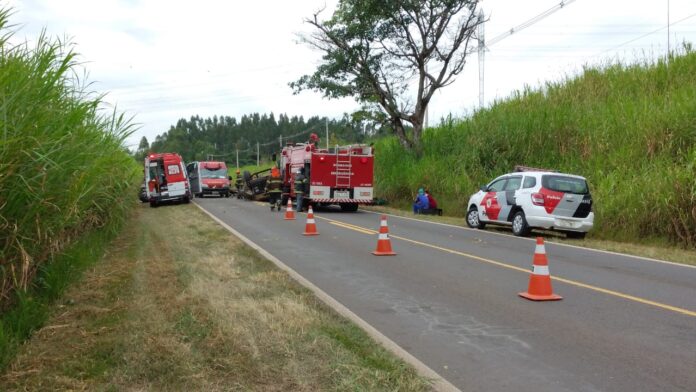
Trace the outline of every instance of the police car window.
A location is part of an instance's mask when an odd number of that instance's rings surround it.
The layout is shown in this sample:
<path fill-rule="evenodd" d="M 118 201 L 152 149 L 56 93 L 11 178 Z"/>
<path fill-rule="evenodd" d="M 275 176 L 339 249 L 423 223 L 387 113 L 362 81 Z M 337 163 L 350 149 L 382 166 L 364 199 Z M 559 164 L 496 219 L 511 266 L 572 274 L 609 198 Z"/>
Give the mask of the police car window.
<path fill-rule="evenodd" d="M 536 179 L 535 177 L 527 176 L 524 179 L 523 188 L 525 189 L 532 188 L 536 186 Z"/>
<path fill-rule="evenodd" d="M 504 188 L 505 183 L 507 180 L 507 178 L 503 178 L 494 182 L 489 185 L 488 190 L 494 192 L 498 192 L 503 190 Z"/>
<path fill-rule="evenodd" d="M 516 176 L 514 177 L 510 177 L 507 182 L 504 189 L 506 191 L 516 190 L 519 189 L 522 182 L 522 177 L 520 176 Z"/>
<path fill-rule="evenodd" d="M 544 175 L 542 178 L 542 186 L 550 190 L 559 192 L 579 194 L 585 194 L 589 193 L 589 189 L 585 180 L 578 178 L 555 175 Z"/>

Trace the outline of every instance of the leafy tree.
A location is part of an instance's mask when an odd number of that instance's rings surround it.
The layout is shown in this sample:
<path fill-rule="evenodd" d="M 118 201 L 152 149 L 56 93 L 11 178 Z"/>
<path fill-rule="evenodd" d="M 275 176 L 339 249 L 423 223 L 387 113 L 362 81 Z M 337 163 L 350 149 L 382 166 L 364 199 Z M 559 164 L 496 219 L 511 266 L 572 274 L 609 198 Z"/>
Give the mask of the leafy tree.
<path fill-rule="evenodd" d="M 148 141 L 146 137 L 144 136 L 143 136 L 136 151 L 134 156 L 137 161 L 143 161 L 145 157 L 148 153 L 150 149 L 150 146 Z"/>
<path fill-rule="evenodd" d="M 303 41 L 323 53 L 323 62 L 313 74 L 304 76 L 290 84 L 296 94 L 305 89 L 321 92 L 328 98 L 352 97 L 365 105 L 364 113 L 371 112 L 377 121 L 382 120 L 388 123 L 404 147 L 420 152 L 420 142 L 426 109 L 435 91 L 452 83 L 462 71 L 477 27 L 482 22 L 476 15 L 477 0 L 340 0 L 338 7 L 330 19 L 323 21 L 319 19 L 322 9 L 305 21 L 315 28 L 314 34 L 303 36 Z M 413 130 L 407 132 L 409 123 Z"/>

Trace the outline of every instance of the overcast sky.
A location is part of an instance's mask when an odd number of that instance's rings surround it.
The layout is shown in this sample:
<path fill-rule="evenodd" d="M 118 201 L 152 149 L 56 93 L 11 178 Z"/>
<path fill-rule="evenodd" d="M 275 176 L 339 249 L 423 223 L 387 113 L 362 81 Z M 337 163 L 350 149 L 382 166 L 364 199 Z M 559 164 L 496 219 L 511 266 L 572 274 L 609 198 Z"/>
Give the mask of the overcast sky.
<path fill-rule="evenodd" d="M 241 116 L 252 112 L 312 116 L 338 117 L 359 107 L 353 100 L 325 100 L 317 93 L 305 92 L 294 97 L 287 83 L 313 71 L 321 55 L 297 42 L 297 34 L 310 29 L 302 20 L 324 5 L 330 12 L 338 0 L 195 1 L 153 0 L 0 0 L 15 10 L 10 23 L 17 24 L 15 40 L 33 40 L 44 27 L 51 36 L 69 37 L 75 45 L 95 91 L 107 94 L 105 101 L 134 117 L 140 128 L 127 142 L 133 149 L 143 135 L 151 142 L 179 119 L 197 115 L 205 117 L 214 115 Z M 530 27 L 512 35 L 491 46 L 485 56 L 485 99 L 488 104 L 528 85 L 534 86 L 577 73 L 584 64 L 595 64 L 617 59 L 631 62 L 664 55 L 667 49 L 668 0 L 576 0 Z M 430 125 L 449 114 L 463 116 L 478 108 L 478 56 L 473 55 L 457 81 L 437 94 L 431 104 Z M 480 3 L 489 19 L 485 34 L 489 40 L 557 5 L 561 0 L 485 0 Z M 672 47 L 683 41 L 696 42 L 696 0 L 669 0 L 670 34 Z"/>

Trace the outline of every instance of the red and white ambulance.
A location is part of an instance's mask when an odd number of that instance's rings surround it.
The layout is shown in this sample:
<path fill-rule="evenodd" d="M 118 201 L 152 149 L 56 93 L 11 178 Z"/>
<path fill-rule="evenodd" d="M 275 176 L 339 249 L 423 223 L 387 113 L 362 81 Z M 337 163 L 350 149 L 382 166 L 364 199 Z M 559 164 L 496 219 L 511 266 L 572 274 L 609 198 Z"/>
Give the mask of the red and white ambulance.
<path fill-rule="evenodd" d="M 281 151 L 280 165 L 284 189 L 284 197 L 283 202 L 287 204 L 287 197 L 295 198 L 295 175 L 303 168 L 309 185 L 304 196 L 303 204 L 310 203 L 317 205 L 339 205 L 343 211 L 356 211 L 359 205 L 373 204 L 374 149 L 370 146 L 361 144 L 341 146 L 327 149 L 318 147 L 312 143 L 298 143 L 285 146 Z"/>
<path fill-rule="evenodd" d="M 196 161 L 188 164 L 187 169 L 192 192 L 197 197 L 202 197 L 205 195 L 210 195 L 224 197 L 230 197 L 230 179 L 225 162 L 219 161 Z"/>
<path fill-rule="evenodd" d="M 156 207 L 161 203 L 169 201 L 181 201 L 185 203 L 189 202 L 191 198 L 190 186 L 188 180 L 185 166 L 181 156 L 175 153 L 156 153 L 147 155 L 144 162 L 145 168 L 145 180 L 147 196 L 151 207 Z"/>

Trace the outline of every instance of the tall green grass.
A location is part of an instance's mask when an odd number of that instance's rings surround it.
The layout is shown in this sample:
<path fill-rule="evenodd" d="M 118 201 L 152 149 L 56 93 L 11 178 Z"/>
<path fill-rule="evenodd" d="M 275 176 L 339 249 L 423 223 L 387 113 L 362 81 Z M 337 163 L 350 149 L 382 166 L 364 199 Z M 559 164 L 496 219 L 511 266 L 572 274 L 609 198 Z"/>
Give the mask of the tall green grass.
<path fill-rule="evenodd" d="M 131 131 L 129 123 L 122 116 L 100 112 L 100 97 L 91 94 L 79 79 L 75 54 L 68 43 L 50 39 L 43 33 L 34 44 L 11 45 L 10 40 L 12 34 L 8 26 L 9 10 L 0 10 L 0 313 L 6 313 L 11 306 L 30 306 L 31 296 L 36 290 L 60 291 L 63 279 L 43 279 L 37 283 L 33 279 L 39 270 L 52 268 L 47 263 L 84 236 L 98 230 L 114 230 L 125 217 L 131 203 L 138 178 L 138 167 L 122 144 Z M 3 331 L 16 330 L 17 325 L 0 325 L 0 345 L 5 344 Z"/>
<path fill-rule="evenodd" d="M 518 92 L 463 120 L 445 121 L 438 127 L 427 130 L 424 135 L 424 153 L 420 158 L 404 151 L 393 138 L 377 142 L 376 183 L 378 194 L 403 205 L 409 202 L 416 187 L 430 187 L 448 214 L 464 216 L 469 196 L 493 178 L 511 171 L 516 164 L 554 169 L 587 177 L 594 197 L 595 227 L 591 236 L 627 240 L 662 238 L 691 247 L 696 245 L 696 54 L 686 45 L 680 54 L 671 56 L 669 63 L 663 59 L 628 65 L 616 63 L 600 67 L 586 67 L 579 76 Z"/>

